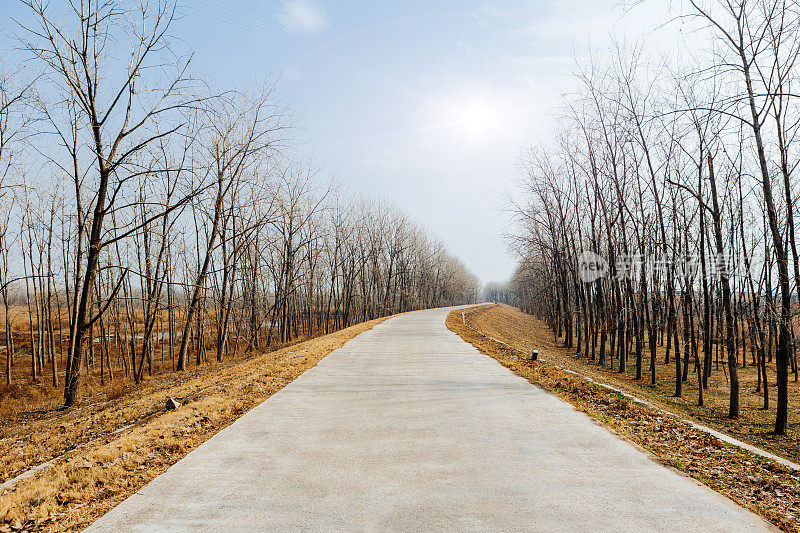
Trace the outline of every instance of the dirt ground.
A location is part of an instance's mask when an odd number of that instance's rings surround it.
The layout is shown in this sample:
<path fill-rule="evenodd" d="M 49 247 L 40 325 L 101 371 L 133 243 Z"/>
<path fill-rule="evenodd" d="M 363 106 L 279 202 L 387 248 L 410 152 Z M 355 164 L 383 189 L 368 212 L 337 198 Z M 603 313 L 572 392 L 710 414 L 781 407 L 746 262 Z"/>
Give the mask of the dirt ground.
<path fill-rule="evenodd" d="M 0 421 L 0 484 L 47 461 L 52 461 L 32 475 L 0 489 L 0 531 L 27 530 L 65 531 L 82 529 L 250 409 L 266 399 L 349 339 L 381 322 L 384 318 L 364 323 L 321 337 L 231 363 L 206 365 L 185 374 L 169 374 L 151 379 L 137 388 L 117 397 L 113 394 L 96 394 L 79 408 L 63 411 L 47 396 L 40 403 L 42 407 L 27 411 L 6 413 Z M 165 410 L 166 398 L 173 398 L 181 404 L 176 410 Z"/>
<path fill-rule="evenodd" d="M 537 319 L 508 306 L 493 305 L 452 312 L 447 319 L 447 326 L 467 341 L 517 374 L 563 398 L 616 433 L 649 451 L 659 461 L 697 479 L 741 505 L 764 517 L 785 531 L 800 532 L 800 473 L 725 443 L 718 439 L 656 409 L 629 400 L 622 395 L 600 387 L 565 370 L 570 369 L 597 380 L 628 390 L 640 397 L 644 396 L 641 385 L 632 386 L 627 376 L 613 383 L 601 369 L 599 375 L 590 373 L 591 368 L 554 345 L 552 335 Z M 538 349 L 541 359 L 534 364 L 528 359 L 531 349 Z"/>

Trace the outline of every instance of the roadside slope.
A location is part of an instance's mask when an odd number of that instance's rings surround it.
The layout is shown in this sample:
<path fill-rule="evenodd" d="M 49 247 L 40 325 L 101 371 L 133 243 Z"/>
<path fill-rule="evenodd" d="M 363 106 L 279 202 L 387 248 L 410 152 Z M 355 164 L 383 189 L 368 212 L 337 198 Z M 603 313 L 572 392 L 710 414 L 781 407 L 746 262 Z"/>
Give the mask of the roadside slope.
<path fill-rule="evenodd" d="M 121 398 L 53 415 L 28 427 L 38 435 L 32 441 L 28 434 L 5 438 L 0 443 L 10 461 L 17 449 L 33 454 L 38 446 L 50 446 L 56 457 L 48 466 L 0 491 L 0 525 L 17 526 L 21 529 L 58 531 L 82 528 L 144 485 L 199 445 L 296 378 L 331 352 L 359 334 L 382 322 L 383 318 L 350 327 L 343 330 L 271 352 L 262 353 L 244 361 L 196 372 L 188 372 L 184 377 L 144 388 Z M 80 445 L 58 453 L 58 448 L 63 446 L 63 434 L 81 433 Z M 176 411 L 165 411 L 164 402 L 169 396 L 183 403 Z"/>
<path fill-rule="evenodd" d="M 751 510 L 765 517 L 786 531 L 800 531 L 800 473 L 768 460 L 724 443 L 715 437 L 652 407 L 638 403 L 599 386 L 572 372 L 572 366 L 560 366 L 569 362 L 552 344 L 552 338 L 533 326 L 533 318 L 507 306 L 493 305 L 472 308 L 450 314 L 447 319 L 448 327 L 485 354 L 490 356 L 515 373 L 559 396 L 621 436 L 645 448 L 661 461 L 682 471 Z M 527 356 L 532 345 L 539 349 L 540 360 L 532 365 Z"/>

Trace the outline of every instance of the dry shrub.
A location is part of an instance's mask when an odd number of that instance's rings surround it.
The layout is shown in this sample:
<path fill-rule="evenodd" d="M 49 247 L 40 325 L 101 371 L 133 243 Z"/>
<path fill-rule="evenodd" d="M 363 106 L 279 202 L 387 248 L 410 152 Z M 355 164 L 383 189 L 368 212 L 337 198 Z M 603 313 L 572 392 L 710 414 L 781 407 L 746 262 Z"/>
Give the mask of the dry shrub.
<path fill-rule="evenodd" d="M 120 380 L 116 380 L 110 385 L 106 388 L 106 399 L 109 401 L 116 400 L 120 398 L 126 394 L 129 388 Z"/>

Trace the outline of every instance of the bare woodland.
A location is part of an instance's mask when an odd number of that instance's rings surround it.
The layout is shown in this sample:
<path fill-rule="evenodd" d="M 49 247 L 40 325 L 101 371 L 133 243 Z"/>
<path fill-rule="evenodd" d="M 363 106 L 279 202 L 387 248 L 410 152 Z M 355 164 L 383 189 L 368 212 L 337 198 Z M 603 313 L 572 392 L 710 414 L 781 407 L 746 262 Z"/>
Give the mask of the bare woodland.
<path fill-rule="evenodd" d="M 647 55 L 640 46 L 618 46 L 607 62 L 596 58 L 577 72 L 581 90 L 566 100 L 555 148 L 533 147 L 522 158 L 521 198 L 514 210 L 524 229 L 512 238 L 522 258 L 509 287 L 512 299 L 523 308 L 544 318 L 562 342 L 598 364 L 623 373 L 634 364 L 637 379 L 655 384 L 657 380 L 672 380 L 675 396 L 681 396 L 687 383 L 699 385 L 698 403 L 703 405 L 703 391 L 712 372 L 724 372 L 729 384 L 729 418 L 740 417 L 739 367 L 758 369 L 757 390 L 763 394 L 763 409 L 775 410 L 774 433 L 787 433 L 790 374 L 797 381 L 797 312 L 800 295 L 800 269 L 796 232 L 800 112 L 796 89 L 800 46 L 800 5 L 787 0 L 688 1 L 672 22 L 686 34 L 679 59 Z M 586 284 L 579 276 L 581 252 L 594 251 L 608 262 L 608 274 Z M 672 375 L 656 375 L 657 357 L 672 365 Z M 643 267 L 631 270 L 619 268 L 633 257 L 643 259 Z M 778 405 L 770 405 L 769 388 L 776 384 Z"/>
<path fill-rule="evenodd" d="M 84 376 L 139 382 L 155 371 L 177 371 L 329 332 L 365 320 L 414 309 L 472 302 L 477 297 L 478 281 L 428 233 L 394 208 L 350 195 L 323 181 L 291 152 L 291 143 L 283 142 L 287 114 L 277 106 L 272 84 L 244 91 L 216 87 L 193 75 L 190 55 L 178 52 L 169 31 L 177 13 L 170 1 L 94 0 L 51 2 L 24 0 L 31 17 L 17 23 L 22 60 L 18 66 L 0 57 L 0 293 L 2 300 L 6 384 L 27 367 L 25 380 L 63 387 L 66 407 L 78 402 Z"/>

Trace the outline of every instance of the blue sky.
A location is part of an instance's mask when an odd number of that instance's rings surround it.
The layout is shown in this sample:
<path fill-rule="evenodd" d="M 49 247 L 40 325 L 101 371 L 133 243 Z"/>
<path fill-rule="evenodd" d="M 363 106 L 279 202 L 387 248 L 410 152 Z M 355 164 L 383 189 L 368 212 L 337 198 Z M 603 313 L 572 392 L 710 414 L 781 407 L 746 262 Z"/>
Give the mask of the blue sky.
<path fill-rule="evenodd" d="M 194 55 L 194 69 L 223 87 L 242 87 L 250 83 L 277 78 L 277 94 L 293 116 L 289 139 L 301 157 L 354 193 L 390 202 L 424 225 L 484 281 L 507 279 L 516 264 L 502 237 L 509 223 L 502 212 L 507 194 L 513 194 L 516 159 L 526 145 L 546 137 L 549 125 L 555 119 L 562 95 L 574 87 L 570 75 L 590 46 L 601 51 L 614 35 L 638 34 L 656 26 L 665 13 L 646 4 L 623 17 L 617 0 L 451 1 L 368 2 L 319 0 L 181 0 L 182 16 L 172 31 Z M 24 18 L 24 12 L 15 1 L 2 0 L 4 11 Z M 1 48 L 11 49 L 13 27 L 7 22 Z"/>

